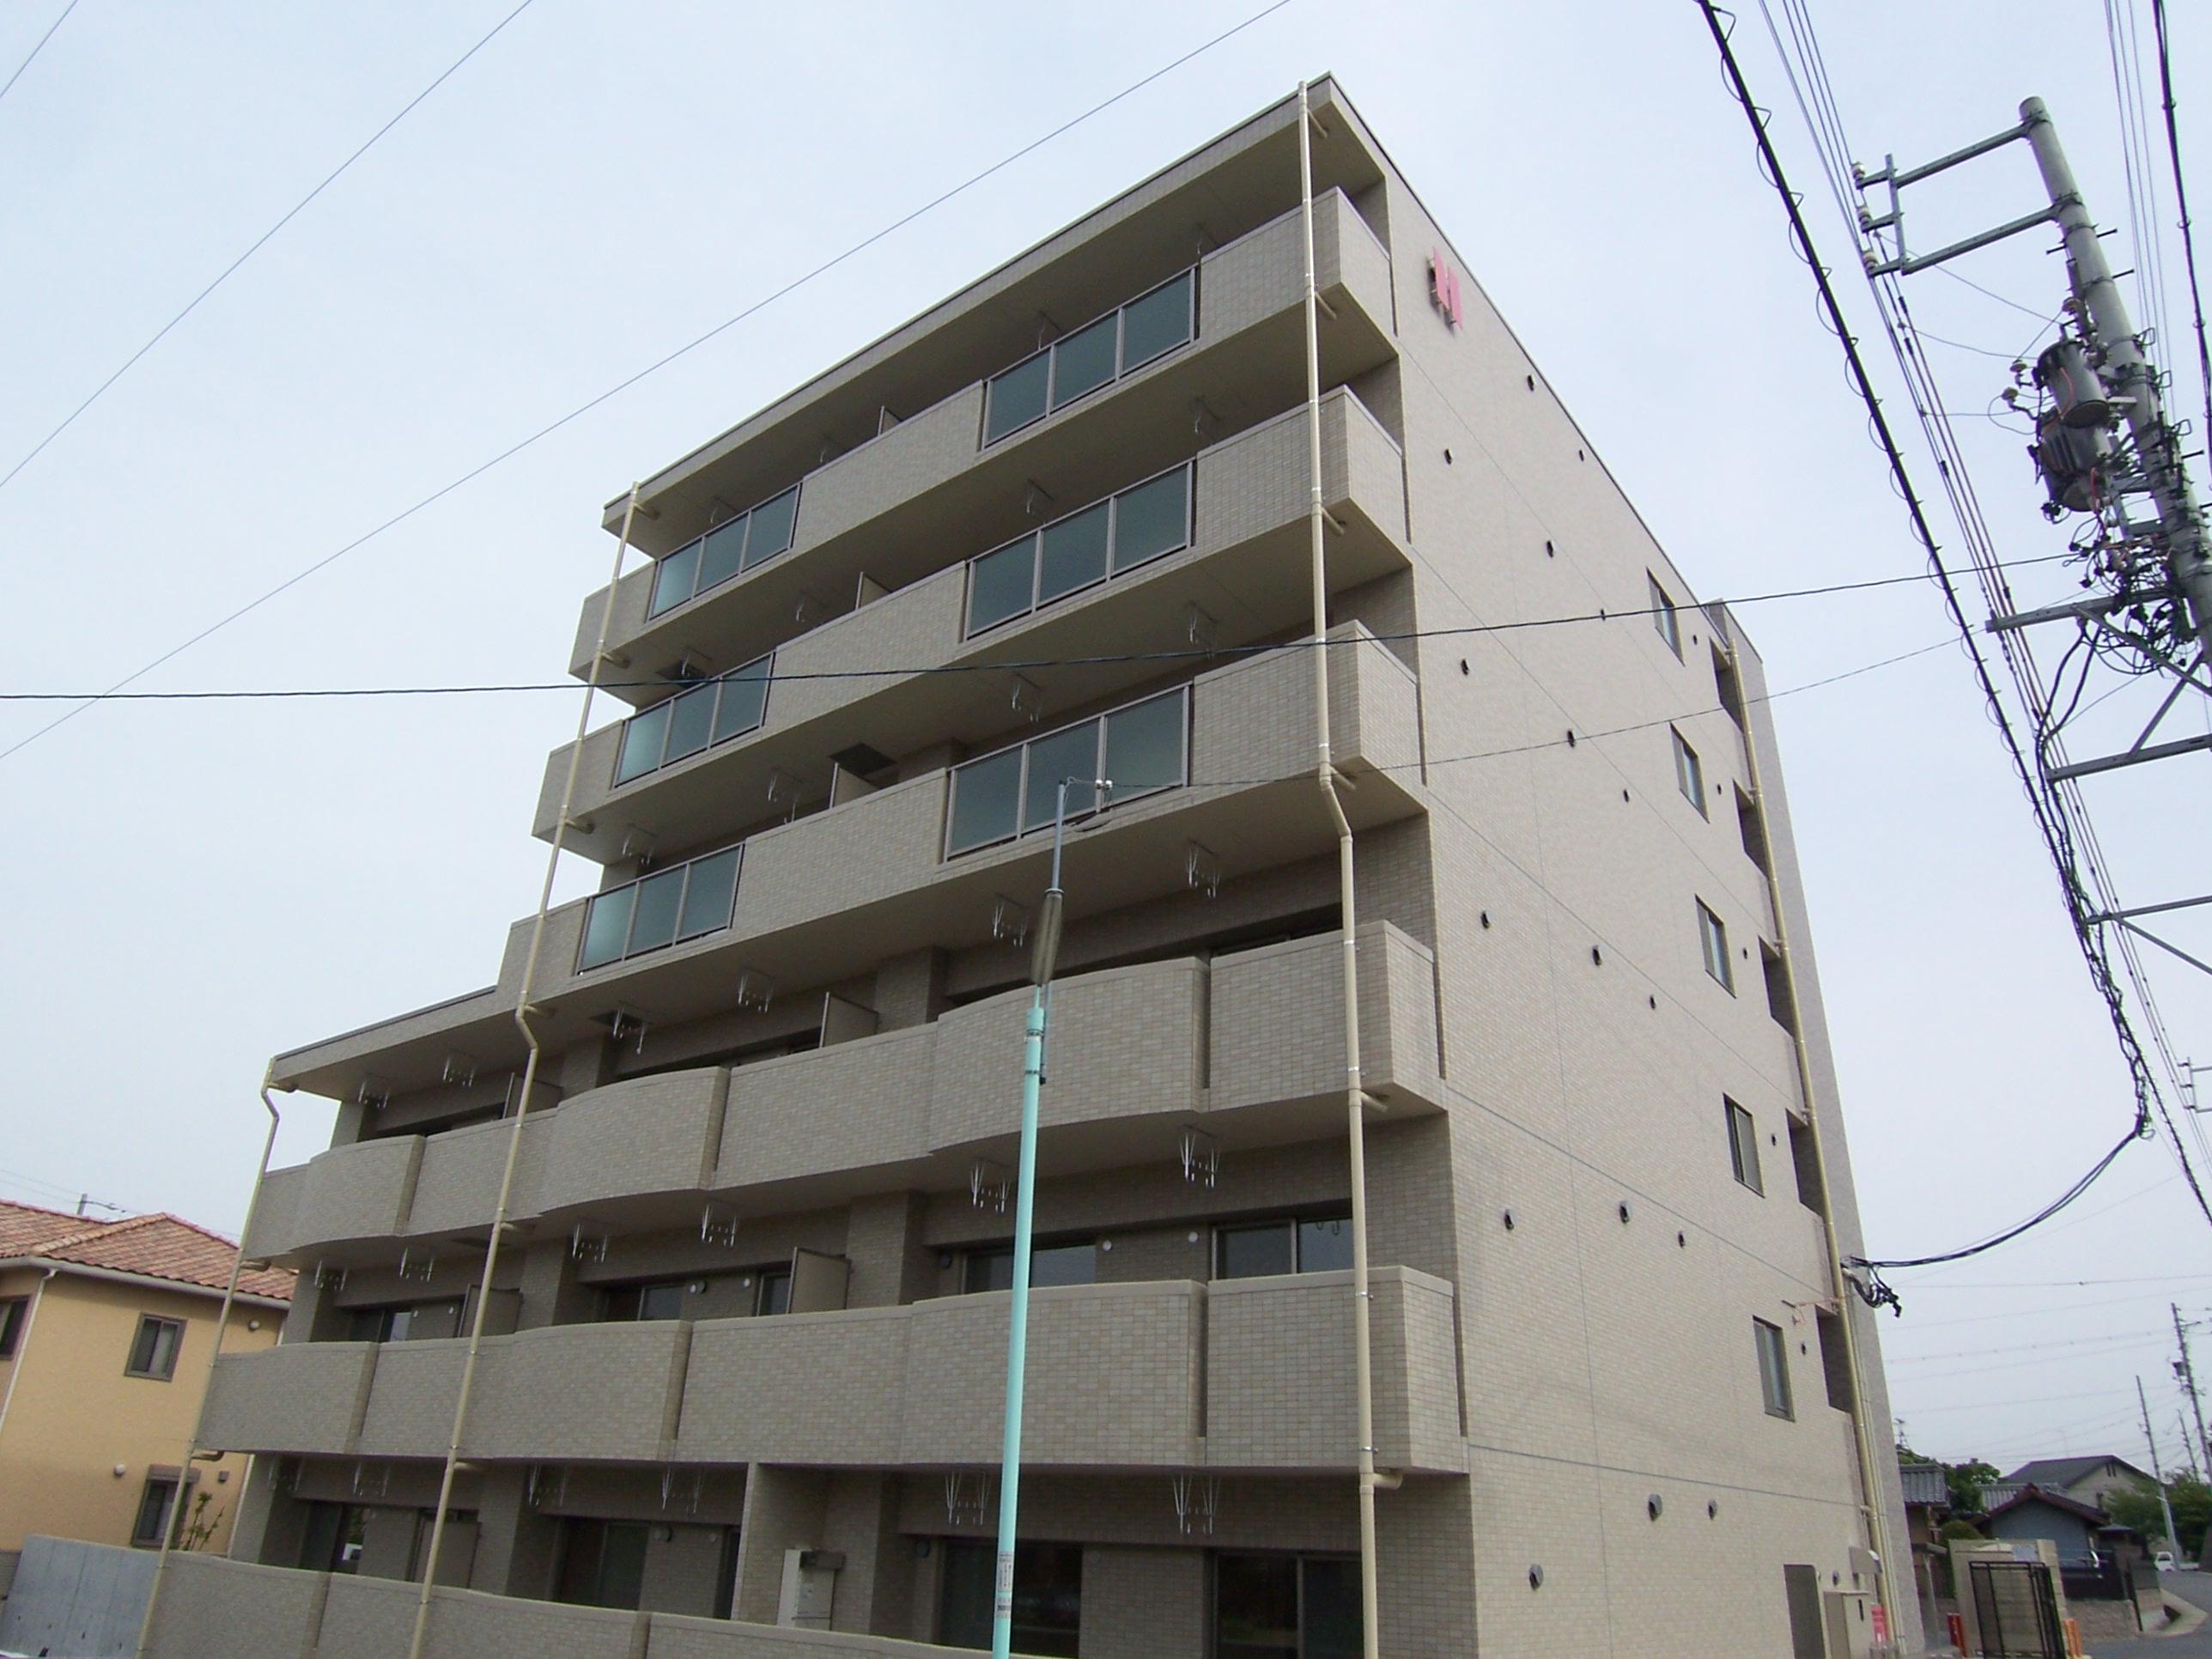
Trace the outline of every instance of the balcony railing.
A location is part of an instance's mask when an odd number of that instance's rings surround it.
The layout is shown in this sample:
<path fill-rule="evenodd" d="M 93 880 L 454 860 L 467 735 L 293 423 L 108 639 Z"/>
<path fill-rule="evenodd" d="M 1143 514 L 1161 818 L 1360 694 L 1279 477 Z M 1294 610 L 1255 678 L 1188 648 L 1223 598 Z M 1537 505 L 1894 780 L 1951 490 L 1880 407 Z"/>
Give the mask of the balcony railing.
<path fill-rule="evenodd" d="M 1053 823 L 1060 781 L 1082 780 L 1068 788 L 1066 811 L 1069 820 L 1098 811 L 1102 802 L 1091 780 L 1111 781 L 1110 804 L 1116 805 L 1185 784 L 1188 777 L 1189 688 L 1181 687 L 965 763 L 953 770 L 945 843 L 947 858 L 1048 828 Z"/>
<path fill-rule="evenodd" d="M 655 571 L 647 617 L 656 617 L 789 549 L 793 542 L 799 487 L 796 485 L 720 525 L 660 561 Z"/>
<path fill-rule="evenodd" d="M 1190 545 L 1193 539 L 1193 463 L 1185 463 L 969 561 L 964 635 L 971 638 Z"/>
<path fill-rule="evenodd" d="M 988 383 L 984 444 L 994 443 L 1185 343 L 1194 338 L 1196 312 L 1196 270 L 1195 266 L 995 375 Z"/>
<path fill-rule="evenodd" d="M 617 786 L 758 728 L 764 722 L 775 653 L 770 653 L 664 701 L 624 721 L 614 781 Z"/>
<path fill-rule="evenodd" d="M 742 842 L 595 895 L 588 902 L 577 966 L 580 972 L 724 929 L 731 925 L 744 849 Z"/>

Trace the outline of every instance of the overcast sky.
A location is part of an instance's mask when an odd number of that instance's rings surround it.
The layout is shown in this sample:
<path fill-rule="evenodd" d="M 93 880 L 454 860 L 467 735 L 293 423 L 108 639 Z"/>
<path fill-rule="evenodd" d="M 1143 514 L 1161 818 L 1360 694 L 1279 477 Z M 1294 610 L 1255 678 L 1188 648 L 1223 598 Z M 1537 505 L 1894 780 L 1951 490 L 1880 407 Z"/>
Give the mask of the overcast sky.
<path fill-rule="evenodd" d="M 535 0 L 0 491 L 10 639 L 0 690 L 70 690 L 107 684 L 809 269 L 1255 11 L 1264 0 L 1124 0 L 1115 7 L 625 5 Z M 559 678 L 582 597 L 605 576 L 599 502 L 1000 261 L 1322 71 L 1334 70 L 1704 599 L 1914 573 L 1921 562 L 1692 3 L 1369 6 L 1291 3 L 328 567 L 148 677 L 150 690 L 537 681 Z M 11 1052 L 0 1103 L 0 1194 L 170 1210 L 234 1230 L 264 1121 L 253 1092 L 269 1054 L 489 982 L 508 923 L 533 906 L 544 851 L 526 832 L 544 757 L 574 723 L 574 696 L 100 707 L 0 763 Z M 1778 701 L 1776 711 L 1869 1241 L 1881 1256 L 1955 1248 L 2029 1214 L 2112 1144 L 2132 1109 L 2117 1048 L 2066 927 L 2054 879 L 1962 654 L 1951 647 Z M 513 8 L 514 0 L 347 9 L 81 2 L 0 104 L 0 472 L 13 465 L 210 280 Z M 1884 1326 L 1893 1401 L 1919 1449 L 2002 1464 L 2071 1449 L 2144 1458 L 2131 1379 L 2149 1383 L 2165 1455 L 2180 1455 L 2167 1302 L 2212 1320 L 2212 1238 L 2166 1145 L 2141 1144 L 2058 1223 L 1972 1263 L 1894 1275 L 1906 1312 Z M 2118 265 L 2136 264 L 2102 9 L 2087 0 L 1963 0 L 1947 7 L 1812 0 L 1846 128 L 1859 159 L 1923 159 L 2011 124 L 2022 95 L 2047 98 Z M 2063 282 L 2039 234 L 1958 266 L 1998 299 L 1935 273 L 1911 280 L 1977 486 L 2008 559 L 2060 553 L 2015 435 L 1983 416 Z M 1919 585 L 1743 609 L 1776 688 L 1801 686 L 1944 641 L 1951 629 L 1933 591 Z M 2203 891 L 2201 759 L 2099 783 L 2090 803 L 2130 902 Z M 1754 3 L 1736 37 L 1848 304 L 1869 330 L 1871 310 Z M 2041 204 L 2033 166 L 2017 149 L 1911 199 L 1914 242 L 1929 247 Z M 2212 26 L 2181 6 L 2175 51 L 2185 161 L 2212 208 Z M 2212 998 L 2173 962 L 2154 970 L 2176 1048 L 2212 1056 Z M 0 5 L 0 77 L 24 59 L 64 0 Z M 329 1104 L 292 1097 L 276 1161 L 299 1163 L 327 1141 Z M 2047 563 L 2017 579 L 2031 601 L 2070 591 Z M 54 711 L 0 708 L 1 748 Z M 2192 354 L 2160 353 L 2201 416 Z M 2175 347 L 2186 297 L 2167 238 Z"/>

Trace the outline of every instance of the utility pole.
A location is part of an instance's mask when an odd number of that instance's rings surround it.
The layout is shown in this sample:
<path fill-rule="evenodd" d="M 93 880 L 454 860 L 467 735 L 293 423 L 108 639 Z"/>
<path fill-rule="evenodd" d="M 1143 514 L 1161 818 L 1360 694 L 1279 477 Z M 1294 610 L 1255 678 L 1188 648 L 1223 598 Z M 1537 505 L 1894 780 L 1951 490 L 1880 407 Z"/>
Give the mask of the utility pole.
<path fill-rule="evenodd" d="M 2179 1437 L 2186 1454 L 2189 1472 L 2191 1479 L 2202 1480 L 2203 1477 L 2199 1468 L 2195 1450 L 2191 1446 L 2188 1424 L 2182 1413 L 2177 1411 L 2176 1423 Z"/>
<path fill-rule="evenodd" d="M 2167 1543 L 2179 1559 L 2180 1546 L 2159 1459 L 2154 1437 L 2152 1432 L 2146 1397 L 2139 1375 L 2136 1380 L 2145 1432 L 2158 1487 L 2160 1507 Z"/>
<path fill-rule="evenodd" d="M 2187 1337 L 2188 1328 L 2179 1315 L 2178 1304 L 2170 1304 L 2180 1356 L 2175 1368 L 2177 1375 L 2183 1384 L 2196 1425 L 2197 1447 L 2203 1451 L 2208 1468 L 2212 1467 L 2212 1442 L 2207 1442 L 2201 1403 L 2195 1379 Z"/>

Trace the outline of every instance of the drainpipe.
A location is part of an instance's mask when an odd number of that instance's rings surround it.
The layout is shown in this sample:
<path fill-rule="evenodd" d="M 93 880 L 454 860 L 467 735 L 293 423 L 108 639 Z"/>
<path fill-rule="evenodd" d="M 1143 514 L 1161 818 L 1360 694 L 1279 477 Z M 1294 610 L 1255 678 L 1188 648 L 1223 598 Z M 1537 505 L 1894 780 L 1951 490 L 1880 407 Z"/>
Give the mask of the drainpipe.
<path fill-rule="evenodd" d="M 1353 836 L 1338 792 L 1339 775 L 1330 756 L 1328 595 L 1324 544 L 1325 507 L 1318 355 L 1318 310 L 1309 84 L 1299 83 L 1299 149 L 1304 259 L 1304 318 L 1310 489 L 1310 521 L 1317 734 L 1316 780 L 1337 831 L 1340 882 L 1346 1097 L 1353 1254 L 1353 1329 L 1357 1401 L 1358 1492 L 1364 1659 L 1379 1659 L 1379 1599 L 1374 1495 L 1378 1486 L 1396 1486 L 1397 1477 L 1378 1477 L 1375 1462 L 1370 1317 L 1370 1311 L 1364 1137 L 1367 1097 L 1361 1087 Z"/>
<path fill-rule="evenodd" d="M 631 486 L 588 674 L 514 1017 L 527 1048 L 518 1105 L 514 1116 L 456 1402 L 407 1658 L 422 1659 L 434 1582 L 483 1334 L 493 1278 L 506 1232 L 522 1134 L 542 1057 L 542 1043 L 530 1021 L 545 1012 L 530 1001 L 545 931 L 555 879 L 572 812 L 588 724 L 606 653 L 616 598 L 638 507 L 638 486 Z"/>
<path fill-rule="evenodd" d="M 1809 1052 L 1804 1035 L 1802 1010 L 1792 1006 L 1793 1048 L 1822 1201 L 1820 1213 L 1830 1267 L 1830 1293 L 1835 1299 L 1855 1399 L 1851 1415 L 1862 1492 L 1862 1510 L 1869 1543 L 1877 1558 L 1876 1589 L 1878 1603 L 1887 1610 L 1893 1651 L 1896 1644 L 1893 1563 L 1876 1455 L 1867 1421 L 1865 1375 L 1854 1322 L 1851 1290 L 1844 1277 Z M 1790 960 L 1787 922 L 1772 836 L 1766 835 L 1765 872 L 1777 948 L 1786 967 Z M 1765 823 L 1764 796 L 1758 752 L 1747 705 L 1744 732 L 1748 781 Z M 1739 688 L 1743 684 L 1732 627 L 1728 651 Z M 1796 1000 L 1793 974 L 1790 995 Z"/>
<path fill-rule="evenodd" d="M 3 1428 L 16 1383 L 21 1372 L 31 1333 L 47 1284 L 59 1269 L 47 1267 L 34 1292 L 18 1339 L 6 1391 L 0 1397 L 0 1428 Z"/>
<path fill-rule="evenodd" d="M 270 1121 L 217 1319 L 201 1395 L 179 1471 L 175 1510 L 164 1529 L 135 1654 L 143 1659 L 149 1647 L 155 1611 L 174 1538 L 183 1520 L 194 1461 L 200 1449 L 205 1418 L 245 1257 L 245 1243 L 252 1230 L 282 1117 L 270 1098 L 271 1081 L 267 1071 L 259 1095 Z M 240 1497 L 247 1487 L 241 1482 Z"/>

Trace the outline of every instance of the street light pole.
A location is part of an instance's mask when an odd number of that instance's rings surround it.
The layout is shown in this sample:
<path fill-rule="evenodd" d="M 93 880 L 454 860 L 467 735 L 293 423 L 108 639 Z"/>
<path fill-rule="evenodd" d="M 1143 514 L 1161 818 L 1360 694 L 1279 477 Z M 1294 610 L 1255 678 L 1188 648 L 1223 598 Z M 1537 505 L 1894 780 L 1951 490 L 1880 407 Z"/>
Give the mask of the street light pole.
<path fill-rule="evenodd" d="M 1011 1645 L 1030 1276 L 1032 1255 L 1036 1146 L 1050 986 L 1059 947 L 1064 905 L 1060 873 L 1067 793 L 1070 783 L 1089 783 L 1096 805 L 1113 787 L 1109 780 L 1062 779 L 1057 784 L 1050 881 L 1038 918 L 1032 957 L 1033 997 L 1026 1018 L 1008 1344 L 992 1644 L 993 1659 L 1009 1659 Z"/>

